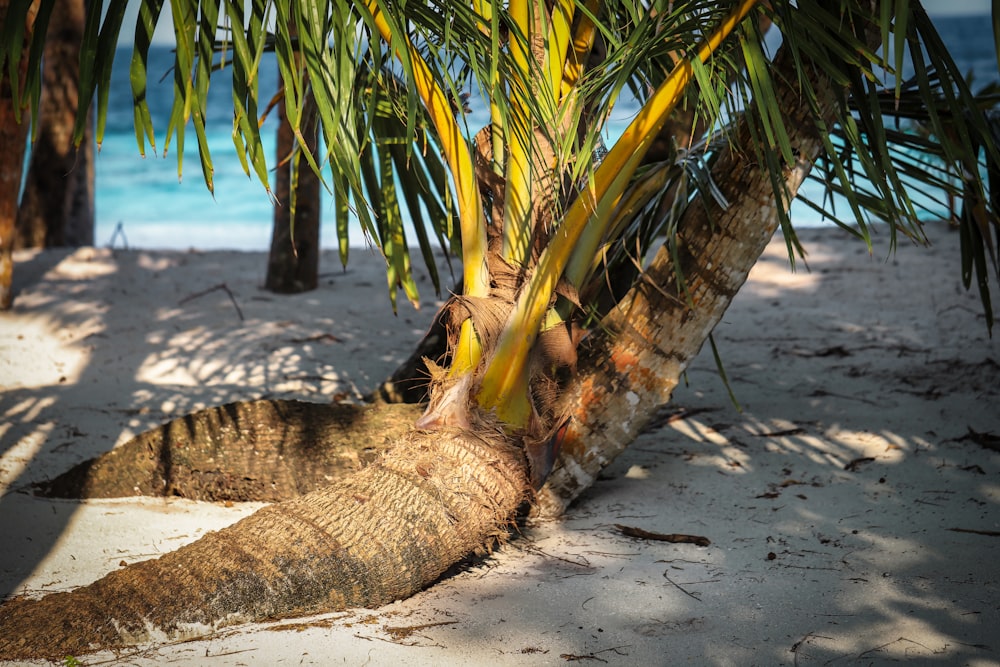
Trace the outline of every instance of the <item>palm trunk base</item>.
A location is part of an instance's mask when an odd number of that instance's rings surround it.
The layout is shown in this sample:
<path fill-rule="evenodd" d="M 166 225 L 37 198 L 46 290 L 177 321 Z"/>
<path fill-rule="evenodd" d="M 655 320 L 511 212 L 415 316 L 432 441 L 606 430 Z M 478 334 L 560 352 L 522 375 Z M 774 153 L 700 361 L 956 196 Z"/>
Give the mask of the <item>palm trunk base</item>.
<path fill-rule="evenodd" d="M 35 485 L 34 492 L 41 496 L 63 498 L 104 498 L 138 496 L 171 496 L 204 501 L 235 501 L 282 502 L 319 489 L 360 469 L 375 460 L 410 429 L 422 411 L 419 405 L 364 406 L 345 404 L 325 404 L 288 400 L 263 399 L 228 404 L 197 411 L 142 434 L 96 458 L 80 463 L 54 479 Z"/>
<path fill-rule="evenodd" d="M 13 659 L 52 659 L 168 638 L 197 637 L 236 623 L 341 610 L 350 607 L 377 607 L 421 591 L 468 554 L 489 549 L 506 535 L 506 529 L 529 494 L 527 465 L 520 447 L 486 424 L 474 432 L 444 431 L 431 433 L 411 431 L 377 462 L 342 481 L 287 502 L 268 506 L 243 520 L 162 557 L 125 567 L 88 586 L 36 600 L 15 599 L 0 606 L 0 655 Z"/>

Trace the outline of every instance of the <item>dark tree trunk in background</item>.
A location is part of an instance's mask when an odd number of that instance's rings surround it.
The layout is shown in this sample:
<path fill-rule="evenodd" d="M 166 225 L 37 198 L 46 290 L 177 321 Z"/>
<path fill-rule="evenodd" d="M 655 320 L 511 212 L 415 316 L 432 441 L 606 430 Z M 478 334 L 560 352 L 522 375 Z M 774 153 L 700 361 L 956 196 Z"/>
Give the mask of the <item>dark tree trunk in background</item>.
<path fill-rule="evenodd" d="M 278 166 L 274 193 L 278 202 L 274 210 L 274 222 L 265 287 L 276 293 L 297 293 L 315 289 L 318 283 L 320 211 L 320 180 L 304 159 L 300 159 L 293 130 L 288 123 L 283 104 L 279 104 L 279 125 L 277 137 Z M 315 155 L 318 145 L 315 102 L 311 94 L 307 93 L 302 132 L 305 142 L 305 148 Z M 296 196 L 294 213 L 291 209 L 291 195 L 294 186 Z M 297 182 L 293 183 L 293 168 L 298 160 Z"/>
<path fill-rule="evenodd" d="M 29 121 L 25 116 L 29 111 L 25 103 L 19 110 L 15 103 L 15 96 L 5 67 L 0 73 L 0 310 L 8 310 L 12 304 L 13 296 L 12 288 L 14 236 L 18 197 L 20 188 Z M 26 21 L 25 49 L 33 27 L 37 8 L 36 3 L 29 12 Z M 0 0 L 0 25 L 6 21 L 10 4 L 9 0 Z M 20 60 L 18 75 L 22 83 L 27 70 L 27 53 Z M 18 117 L 23 122 L 17 123 Z"/>
<path fill-rule="evenodd" d="M 79 151 L 73 147 L 73 128 L 78 107 L 79 57 L 86 15 L 84 0 L 57 0 L 46 34 L 43 69 L 43 83 L 39 116 L 40 132 L 32 147 L 30 165 L 17 215 L 15 247 L 47 247 L 92 245 L 94 240 L 95 205 L 94 190 L 93 130 L 89 123 Z"/>

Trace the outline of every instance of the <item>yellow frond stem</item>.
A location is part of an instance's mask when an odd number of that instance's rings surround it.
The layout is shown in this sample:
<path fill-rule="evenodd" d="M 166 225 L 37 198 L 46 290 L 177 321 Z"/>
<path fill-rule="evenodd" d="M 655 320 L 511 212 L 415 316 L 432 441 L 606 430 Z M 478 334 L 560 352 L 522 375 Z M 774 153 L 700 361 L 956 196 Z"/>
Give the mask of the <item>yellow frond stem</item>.
<path fill-rule="evenodd" d="M 510 0 L 508 7 L 508 14 L 520 34 L 512 34 L 510 38 L 510 53 L 519 75 L 509 82 L 509 92 L 511 103 L 511 114 L 506 128 L 507 152 L 505 159 L 505 193 L 502 250 L 502 257 L 513 265 L 522 267 L 526 259 L 530 240 L 531 154 L 530 115 L 528 111 L 527 87 L 532 79 L 533 65 L 530 49 L 534 23 L 530 0 Z"/>
<path fill-rule="evenodd" d="M 529 397 L 529 379 L 526 369 L 516 377 L 513 385 L 508 393 L 493 403 L 495 415 L 507 430 L 513 430 L 524 429 L 529 425 L 532 409 Z"/>
<path fill-rule="evenodd" d="M 512 126 L 508 128 L 508 149 L 505 178 L 506 185 L 502 253 L 505 260 L 516 266 L 523 266 L 528 258 L 532 233 L 532 188 L 535 178 L 532 159 L 534 146 L 533 123 L 529 110 L 534 104 L 541 116 L 539 123 L 548 124 L 556 117 L 559 93 L 570 42 L 571 27 L 575 5 L 573 0 L 557 0 L 547 18 L 542 2 L 534 7 L 530 4 L 533 0 L 511 0 L 508 13 L 524 38 L 511 38 L 510 52 L 519 72 L 517 79 L 511 82 Z M 537 56 L 531 52 L 532 43 L 540 36 L 544 30 L 543 56 Z M 542 57 L 543 63 L 536 62 L 535 57 Z"/>
<path fill-rule="evenodd" d="M 504 138 L 505 134 L 502 117 L 499 105 L 491 99 L 490 105 L 492 161 L 493 171 L 498 175 L 503 175 L 505 162 L 505 149 Z M 499 85 L 494 83 L 493 88 L 495 94 L 499 94 Z"/>
<path fill-rule="evenodd" d="M 480 406 L 493 411 L 496 416 L 505 426 L 515 429 L 527 427 L 531 413 L 531 407 L 529 399 L 529 381 L 527 364 L 509 365 L 505 357 L 502 361 L 495 357 L 494 362 L 490 364 L 487 374 L 482 378 L 476 399 Z M 520 346 L 518 351 L 526 358 L 534 339 L 526 335 L 520 337 Z M 502 369 L 508 372 L 490 373 L 489 369 Z M 504 331 L 503 337 L 508 338 L 508 332 Z"/>
<path fill-rule="evenodd" d="M 486 369 L 478 398 L 480 405 L 488 409 L 498 407 L 498 401 L 509 400 L 511 393 L 517 388 L 553 292 L 589 220 L 594 216 L 600 221 L 601 233 L 611 219 L 611 213 L 651 142 L 676 104 L 680 101 L 687 85 L 693 77 L 693 65 L 684 59 L 676 67 L 639 113 L 596 171 L 591 188 L 580 195 L 570 208 L 542 255 L 529 283 L 522 290 L 498 342 L 493 363 Z M 753 8 L 757 0 L 744 0 L 698 49 L 698 58 L 704 62 Z M 595 232 L 591 238 L 601 238 Z M 598 241 L 592 247 L 596 252 Z"/>
<path fill-rule="evenodd" d="M 500 107 L 495 103 L 496 96 L 501 95 L 498 71 L 494 65 L 490 73 L 490 79 L 487 83 L 489 92 L 490 103 L 492 168 L 497 175 L 502 175 L 504 160 L 503 125 Z M 474 4 L 476 11 L 482 19 L 479 23 L 479 29 L 486 35 L 491 35 L 494 29 L 493 24 L 496 19 L 491 0 L 475 0 Z"/>
<path fill-rule="evenodd" d="M 525 137 L 526 128 L 518 126 L 510 133 L 506 166 L 502 255 L 505 260 L 516 266 L 523 266 L 527 260 L 531 235 L 531 194 L 532 190 L 531 147 L 531 140 Z M 519 126 L 524 122 L 523 118 L 518 122 Z"/>
<path fill-rule="evenodd" d="M 467 319 L 462 322 L 458 341 L 452 355 L 452 360 L 449 370 L 449 376 L 454 377 L 472 372 L 478 365 L 482 357 L 482 348 L 480 339 L 474 328 L 471 319 Z"/>
<path fill-rule="evenodd" d="M 508 6 L 508 16 L 521 34 L 511 34 L 509 45 L 511 56 L 518 70 L 524 74 L 526 82 L 531 71 L 530 41 L 532 32 L 532 12 L 529 4 L 530 0 L 510 0 Z"/>
<path fill-rule="evenodd" d="M 565 324 L 566 320 L 562 313 L 560 313 L 558 307 L 547 310 L 541 330 L 545 331 Z"/>
<path fill-rule="evenodd" d="M 574 89 L 582 73 L 583 67 L 590 53 L 596 38 L 596 28 L 588 15 L 584 14 L 581 18 L 573 35 L 572 50 L 567 57 L 562 77 L 561 97 L 565 97 Z M 593 14 L 597 11 L 599 5 L 598 0 L 588 0 L 586 7 L 589 12 Z"/>
<path fill-rule="evenodd" d="M 511 366 L 512 373 L 497 375 L 485 375 L 481 382 L 478 398 L 481 405 L 488 405 L 496 411 L 496 415 L 507 424 L 519 428 L 525 426 L 530 415 L 529 388 L 530 377 L 528 373 L 528 367 L 525 363 L 519 372 Z M 564 303 L 561 299 L 556 307 L 551 308 L 546 311 L 541 331 L 565 325 L 566 317 L 560 310 L 571 312 L 572 306 L 568 301 Z M 524 354 L 528 354 L 534 341 L 534 337 L 522 336 Z M 501 378 L 505 378 L 509 386 L 505 387 L 502 383 L 494 383 Z M 569 310 L 563 307 L 569 304 Z"/>
<path fill-rule="evenodd" d="M 610 199 L 617 200 L 644 156 L 649 146 L 673 109 L 681 99 L 687 86 L 694 77 L 694 69 L 690 60 L 684 59 L 679 62 L 665 81 L 649 99 L 623 133 L 595 172 L 591 189 L 581 194 L 568 211 L 563 224 L 572 227 L 583 224 L 597 209 L 599 200 Z M 746 16 L 758 0 L 744 0 L 730 16 L 699 47 L 697 56 L 702 62 L 706 61 L 722 42 Z"/>
<path fill-rule="evenodd" d="M 489 291 L 489 275 L 486 263 L 486 232 L 482 205 L 471 156 L 456 119 L 450 100 L 434 79 L 429 67 L 404 34 L 400 39 L 405 43 L 416 89 L 436 130 L 455 185 L 458 201 L 462 243 L 464 287 L 466 293 L 473 296 L 485 296 Z M 370 0 L 368 4 L 378 30 L 384 40 L 391 44 L 393 40 L 392 30 L 375 1 Z M 402 54 L 396 54 L 402 61 Z"/>
<path fill-rule="evenodd" d="M 569 53 L 575 4 L 574 0 L 557 0 L 553 5 L 551 14 L 546 53 L 549 89 L 554 103 L 558 104 L 564 73 Z"/>
<path fill-rule="evenodd" d="M 603 239 L 617 239 L 622 229 L 636 216 L 649 201 L 660 192 L 667 182 L 668 169 L 657 169 L 642 178 L 619 203 L 611 215 L 610 225 L 606 228 L 596 223 L 596 216 L 589 220 L 571 256 L 564 273 L 567 281 L 575 287 L 580 288 L 599 267 L 604 250 L 594 250 L 602 247 Z"/>
<path fill-rule="evenodd" d="M 491 28 L 490 23 L 491 25 L 494 16 L 492 3 L 488 0 L 474 0 L 474 6 L 475 10 L 483 20 L 479 22 L 479 30 L 485 34 L 489 34 Z"/>

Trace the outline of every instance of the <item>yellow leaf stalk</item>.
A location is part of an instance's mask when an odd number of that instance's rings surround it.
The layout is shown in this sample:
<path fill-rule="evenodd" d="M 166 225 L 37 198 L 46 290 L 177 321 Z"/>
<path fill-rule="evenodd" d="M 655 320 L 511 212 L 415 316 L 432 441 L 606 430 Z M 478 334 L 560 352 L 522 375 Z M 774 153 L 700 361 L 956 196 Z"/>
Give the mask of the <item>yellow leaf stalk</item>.
<path fill-rule="evenodd" d="M 504 133 L 500 108 L 495 99 L 500 93 L 499 76 L 495 66 L 491 70 L 489 86 L 491 129 L 491 142 L 493 170 L 497 175 L 503 175 L 503 165 L 505 160 L 503 139 Z M 475 9 L 482 19 L 479 23 L 479 30 L 494 39 L 494 48 L 499 50 L 498 38 L 493 34 L 495 17 L 491 0 L 475 0 Z"/>
<path fill-rule="evenodd" d="M 606 239 L 616 239 L 624 228 L 655 196 L 661 192 L 668 179 L 668 168 L 659 168 L 645 175 L 631 187 L 627 195 L 620 199 L 611 215 L 610 223 L 606 230 L 591 224 L 584 232 L 564 271 L 564 275 L 567 281 L 578 289 L 591 277 L 601 264 L 602 258 L 611 245 Z M 593 250 L 595 242 L 598 249 Z"/>
<path fill-rule="evenodd" d="M 462 242 L 464 287 L 467 294 L 474 296 L 486 296 L 489 291 L 489 275 L 486 263 L 486 234 L 483 210 L 471 156 L 458 124 L 449 98 L 434 80 L 429 68 L 405 35 L 397 37 L 406 44 L 408 58 L 413 71 L 414 84 L 440 139 L 441 146 L 453 178 L 458 200 Z M 393 33 L 376 1 L 370 0 L 368 5 L 380 34 L 387 43 L 393 43 Z"/>
<path fill-rule="evenodd" d="M 531 235 L 530 216 L 532 181 L 531 164 L 532 141 L 527 97 L 530 93 L 528 86 L 533 77 L 534 65 L 530 47 L 534 24 L 530 0 L 511 0 L 508 7 L 508 15 L 520 34 L 510 34 L 510 53 L 520 75 L 509 83 L 512 112 L 507 130 L 507 147 L 505 183 L 503 237 L 501 254 L 504 259 L 515 266 L 523 266 L 527 258 Z"/>
<path fill-rule="evenodd" d="M 574 0 L 558 0 L 553 5 L 547 43 L 547 65 L 549 81 L 549 88 L 552 92 L 554 102 L 558 102 L 568 57 L 575 6 Z"/>
<path fill-rule="evenodd" d="M 538 110 L 537 122 L 551 126 L 557 115 L 564 70 L 569 51 L 571 28 L 575 6 L 573 0 L 557 0 L 548 16 L 543 2 L 534 7 L 529 3 L 537 0 L 512 0 L 509 5 L 509 14 L 520 35 L 512 35 L 510 51 L 520 73 L 517 81 L 511 82 L 512 119 L 513 127 L 508 128 L 508 152 L 506 164 L 504 226 L 502 257 L 515 266 L 523 266 L 527 262 L 532 232 L 532 191 L 535 181 L 533 153 L 534 143 L 530 96 Z M 530 49 L 539 34 L 544 34 L 544 40 L 540 44 L 543 52 L 540 63 Z M 551 171 L 556 164 L 546 165 Z"/>
<path fill-rule="evenodd" d="M 565 97 L 571 94 L 575 89 L 583 70 L 583 66 L 590 53 L 596 38 L 596 28 L 588 15 L 584 14 L 581 18 L 573 37 L 572 50 L 567 56 L 563 73 L 562 72 L 561 96 Z M 598 10 L 598 0 L 587 0 L 586 9 L 592 14 Z"/>
<path fill-rule="evenodd" d="M 434 80 L 429 68 L 404 34 L 398 37 L 405 43 L 416 89 L 436 130 L 455 185 L 458 202 L 462 247 L 464 291 L 469 296 L 487 296 L 490 288 L 490 278 L 486 260 L 487 245 L 485 219 L 471 155 L 461 132 L 450 100 Z M 463 322 L 454 358 L 464 360 L 451 366 L 450 372 L 452 376 L 467 372 L 477 365 L 482 353 L 480 342 L 471 322 L 467 320 Z M 393 40 L 393 32 L 375 0 L 369 0 L 368 7 L 372 13 L 377 29 L 384 40 L 391 44 Z M 396 56 L 402 60 L 402 54 Z"/>

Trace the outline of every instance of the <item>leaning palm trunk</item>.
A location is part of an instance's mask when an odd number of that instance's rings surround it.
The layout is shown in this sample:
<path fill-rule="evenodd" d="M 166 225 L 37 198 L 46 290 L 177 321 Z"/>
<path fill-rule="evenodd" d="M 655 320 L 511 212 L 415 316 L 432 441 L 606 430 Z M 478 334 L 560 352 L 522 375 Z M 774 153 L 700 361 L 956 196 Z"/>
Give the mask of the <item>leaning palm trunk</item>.
<path fill-rule="evenodd" d="M 80 147 L 73 146 L 74 123 L 79 100 L 79 53 L 84 31 L 86 6 L 83 0 L 61 0 L 49 23 L 45 43 L 42 92 L 39 107 L 39 130 L 31 151 L 31 158 L 17 215 L 15 243 L 20 247 L 32 248 L 93 245 L 94 241 L 95 207 L 95 177 L 93 123 L 90 117 Z"/>
<path fill-rule="evenodd" d="M 154 640 L 204 635 L 224 625 L 283 616 L 324 612 L 359 606 L 375 607 L 412 595 L 435 581 L 447 568 L 475 551 L 490 549 L 504 534 L 518 507 L 527 499 L 527 466 L 521 449 L 486 422 L 474 432 L 409 433 L 385 457 L 352 477 L 296 499 L 265 508 L 239 522 L 158 559 L 142 562 L 113 572 L 97 582 L 68 593 L 53 594 L 38 600 L 16 599 L 0 606 L 0 656 L 10 659 L 57 658 Z"/>
<path fill-rule="evenodd" d="M 798 149 L 799 162 L 785 174 L 786 196 L 779 202 L 766 172 L 754 163 L 752 145 L 745 119 L 741 121 L 735 140 L 723 148 L 712 173 L 730 207 L 723 209 L 713 200 L 689 205 L 675 240 L 679 267 L 667 247 L 661 247 L 644 276 L 609 315 L 580 351 L 581 373 L 561 401 L 571 416 L 559 461 L 538 498 L 537 512 L 557 515 L 597 478 L 597 474 L 640 434 L 660 406 L 668 402 L 680 378 L 716 326 L 779 225 L 778 206 L 787 207 L 823 148 L 817 120 L 829 127 L 834 123 L 837 92 L 828 79 L 812 68 L 811 82 L 820 106 L 812 113 L 800 89 L 795 86 L 794 62 L 786 51 L 781 51 L 774 64 L 779 103 L 788 113 L 785 123 L 791 142 Z M 678 273 L 686 279 L 683 286 L 678 283 Z"/>

